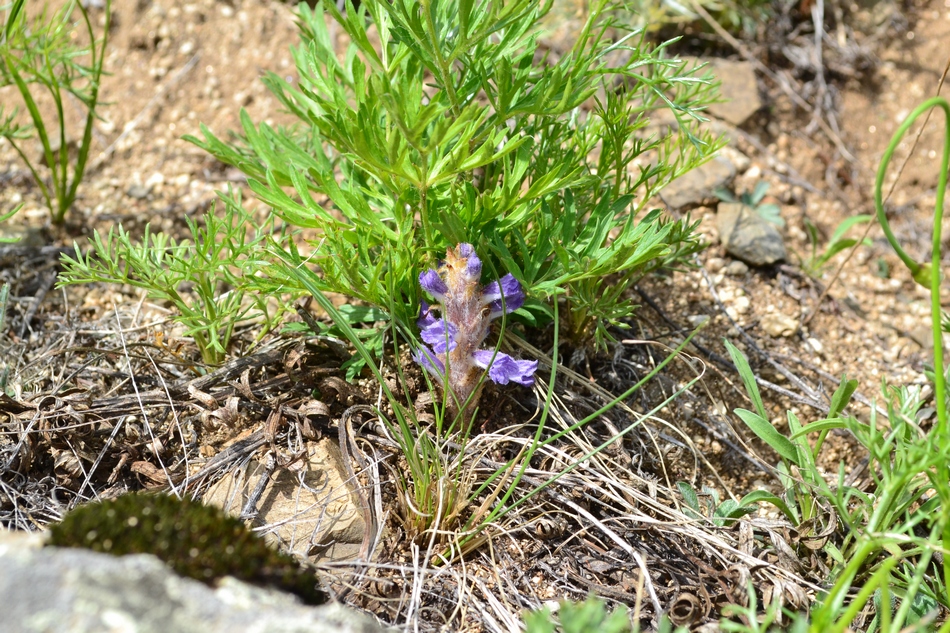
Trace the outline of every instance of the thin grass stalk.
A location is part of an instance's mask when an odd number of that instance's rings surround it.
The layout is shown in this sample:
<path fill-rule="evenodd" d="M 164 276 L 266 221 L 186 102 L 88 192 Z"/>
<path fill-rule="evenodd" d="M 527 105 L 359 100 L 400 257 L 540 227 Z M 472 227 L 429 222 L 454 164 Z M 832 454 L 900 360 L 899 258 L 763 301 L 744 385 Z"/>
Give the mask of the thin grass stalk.
<path fill-rule="evenodd" d="M 111 25 L 111 0 L 106 0 L 103 34 L 97 60 L 97 49 L 92 25 L 86 7 L 80 2 L 79 4 L 90 40 L 90 52 L 92 63 L 91 93 L 89 103 L 85 104 L 87 108 L 87 112 L 83 136 L 80 146 L 73 179 L 66 196 L 68 204 L 59 211 L 63 214 L 71 206 L 76 197 L 79 185 L 83 178 L 92 142 L 93 125 L 97 117 L 95 107 L 98 102 L 98 96 L 105 57 Z"/>
<path fill-rule="evenodd" d="M 946 381 L 944 371 L 940 304 L 941 258 L 941 236 L 944 199 L 950 167 L 950 103 L 943 97 L 935 97 L 926 101 L 915 109 L 899 127 L 882 157 L 875 184 L 874 197 L 877 215 L 885 235 L 899 257 L 911 272 L 917 282 L 931 290 L 931 313 L 934 338 L 934 368 L 935 398 L 939 427 L 938 432 L 946 439 L 949 435 L 946 396 Z M 904 251 L 889 225 L 883 205 L 883 187 L 888 165 L 903 136 L 921 114 L 935 107 L 943 108 L 945 117 L 944 144 L 936 194 L 931 264 L 927 265 L 919 264 Z"/>

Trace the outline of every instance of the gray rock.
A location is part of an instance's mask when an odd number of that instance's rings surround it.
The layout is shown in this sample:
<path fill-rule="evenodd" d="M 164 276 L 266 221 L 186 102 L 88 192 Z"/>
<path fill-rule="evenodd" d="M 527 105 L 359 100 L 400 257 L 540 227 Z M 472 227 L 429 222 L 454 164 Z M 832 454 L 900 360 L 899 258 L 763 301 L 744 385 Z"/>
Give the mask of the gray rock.
<path fill-rule="evenodd" d="M 141 200 L 147 198 L 151 192 L 152 187 L 140 184 L 131 184 L 125 193 L 131 198 Z"/>
<path fill-rule="evenodd" d="M 787 252 L 782 237 L 774 225 L 763 219 L 752 209 L 740 203 L 720 203 L 718 207 L 717 222 L 721 242 L 729 254 L 754 266 L 767 266 L 787 258 Z"/>
<path fill-rule="evenodd" d="M 152 555 L 116 557 L 80 549 L 38 548 L 36 536 L 0 531 L 0 592 L 4 605 L 0 633 L 58 632 L 81 633 L 132 631 L 139 633 L 374 633 L 385 630 L 369 617 L 338 604 L 310 607 L 301 604 L 294 597 L 277 591 L 259 588 L 228 578 L 214 589 L 196 581 L 180 577 Z"/>
<path fill-rule="evenodd" d="M 710 105 L 708 110 L 710 114 L 735 126 L 740 126 L 762 107 L 753 66 L 749 62 L 717 59 L 710 61 L 709 68 L 720 82 L 720 94 L 724 101 Z"/>
<path fill-rule="evenodd" d="M 715 158 L 674 180 L 660 192 L 661 199 L 669 206 L 677 209 L 685 207 L 698 205 L 715 197 L 714 193 L 717 188 L 726 186 L 735 178 L 736 168 L 729 159 L 723 156 L 716 156 Z"/>

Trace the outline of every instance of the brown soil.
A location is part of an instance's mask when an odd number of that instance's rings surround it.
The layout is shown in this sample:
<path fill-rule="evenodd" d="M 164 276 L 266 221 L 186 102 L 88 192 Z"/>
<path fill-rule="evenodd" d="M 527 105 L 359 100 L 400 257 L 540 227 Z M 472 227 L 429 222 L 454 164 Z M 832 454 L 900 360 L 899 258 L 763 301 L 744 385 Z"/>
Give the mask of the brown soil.
<path fill-rule="evenodd" d="M 736 136 L 735 147 L 752 157 L 751 167 L 734 183 L 737 191 L 750 190 L 762 178 L 780 203 L 792 262 L 770 269 L 730 274 L 716 233 L 714 207 L 693 210 L 711 246 L 700 258 L 702 268 L 643 283 L 640 317 L 610 358 L 592 358 L 573 367 L 610 392 L 620 393 L 662 353 L 634 342 L 643 338 L 674 345 L 690 328 L 690 317 L 709 314 L 711 321 L 690 351 L 706 367 L 702 381 L 660 413 L 663 419 L 622 449 L 634 454 L 639 475 L 667 488 L 681 480 L 739 497 L 756 488 L 778 489 L 767 468 L 776 459 L 728 411 L 748 404 L 736 375 L 723 363 L 725 336 L 745 351 L 758 375 L 793 394 L 764 390 L 767 407 L 781 430 L 789 408 L 806 423 L 822 416 L 821 406 L 842 374 L 857 379 L 864 404 L 880 398 L 881 380 L 900 385 L 924 382 L 923 370 L 931 358 L 929 294 L 913 282 L 875 226 L 868 233 L 873 245 L 858 250 L 819 307 L 817 302 L 842 255 L 819 278 L 808 277 L 798 265 L 810 253 L 803 222 L 809 218 L 827 238 L 847 216 L 873 212 L 871 194 L 878 161 L 898 123 L 922 100 L 936 92 L 950 54 L 950 11 L 942 0 L 931 0 L 912 7 L 850 8 L 854 26 L 878 63 L 867 72 L 829 76 L 829 90 L 840 92 L 832 114 L 848 158 L 768 77 L 759 79 L 768 106 Z M 218 189 L 243 186 L 243 177 L 180 138 L 206 125 L 221 135 L 238 128 L 241 107 L 257 122 L 287 120 L 259 79 L 264 72 L 295 74 L 289 45 L 297 40 L 291 7 L 267 0 L 118 2 L 108 62 L 90 167 L 65 231 L 48 227 L 48 213 L 24 166 L 9 146 L 0 143 L 0 214 L 22 201 L 26 206 L 10 225 L 39 228 L 38 245 L 68 246 L 74 237 L 118 223 L 137 233 L 147 222 L 174 235 L 208 208 Z M 25 417 L 14 402 L 28 403 L 27 411 L 57 411 L 58 428 L 67 429 L 69 416 L 104 399 L 131 394 L 130 377 L 145 390 L 171 384 L 170 397 L 193 398 L 195 352 L 168 318 L 168 306 L 153 305 L 132 289 L 95 286 L 53 291 L 56 252 L 37 247 L 8 251 L 0 261 L 0 282 L 11 283 L 6 330 L 0 333 L 0 369 L 14 398 L 0 402 L 0 425 Z M 618 602 L 644 601 L 636 570 L 609 569 L 589 555 L 570 556 L 577 530 L 557 526 L 577 518 L 574 511 L 548 498 L 545 512 L 555 516 L 552 541 L 540 540 L 534 523 L 504 543 L 510 551 L 479 554 L 469 570 L 473 585 L 452 575 L 432 581 L 432 609 L 452 609 L 461 587 L 475 587 L 482 600 L 514 591 L 513 612 L 551 598 L 580 597 L 590 589 Z M 38 437 L 3 477 L 3 523 L 19 529 L 38 529 L 93 491 L 76 488 L 102 445 L 101 430 L 46 445 Z M 359 399 L 337 383 L 320 383 L 340 364 L 332 349 L 297 345 L 293 362 L 276 355 L 197 387 L 198 391 L 240 382 L 282 384 L 271 395 L 298 414 L 294 424 L 314 423 L 313 436 L 335 434 L 341 412 Z M 645 555 L 667 609 L 702 592 L 676 582 L 676 564 L 690 566 L 700 586 L 729 586 L 683 622 L 698 624 L 717 617 L 711 607 L 742 598 L 741 577 L 727 576 L 724 564 L 677 532 L 658 545 L 642 540 L 635 524 L 625 534 Z M 908 160 L 890 201 L 894 229 L 912 255 L 927 259 L 943 122 L 935 115 Z M 188 428 L 156 439 L 126 442 L 126 452 L 105 455 L 96 494 L 111 495 L 130 489 L 161 485 L 160 454 L 189 444 Z M 204 460 L 264 429 L 266 407 L 242 409 L 241 418 L 228 418 L 222 406 L 213 429 L 197 441 Z M 701 363 L 678 364 L 629 406 L 647 411 L 700 370 Z M 832 473 L 843 460 L 849 470 L 863 459 L 852 437 L 836 434 L 823 454 L 823 466 Z M 398 608 L 389 606 L 400 592 L 380 582 L 350 602 L 397 620 Z M 761 319 L 775 312 L 799 321 L 818 309 L 805 328 L 786 336 L 769 336 Z M 377 562 L 412 565 L 397 528 L 392 528 Z M 510 563 L 498 568 L 512 571 L 517 560 L 541 561 L 517 577 L 502 578 L 491 570 L 496 555 Z M 492 629 L 476 612 L 463 610 L 451 628 Z M 330 416 L 313 416 L 311 388 L 323 384 Z M 126 363 L 122 347 L 134 342 L 154 358 Z M 505 393 L 494 410 L 517 412 L 527 406 Z M 34 514 L 10 511 L 15 487 L 21 507 L 33 503 Z M 908 157 L 910 142 L 897 152 L 891 173 Z M 59 505 L 42 502 L 55 490 L 65 493 Z M 294 372 L 310 372 L 312 382 L 298 383 Z M 600 556 L 609 559 L 614 545 L 601 543 Z M 0 445 L 8 449 L 15 435 L 7 429 Z M 402 591 L 412 584 L 399 577 L 389 580 Z M 0 102 L 13 101 L 14 92 L 0 89 Z M 239 337 L 235 357 L 253 336 Z M 131 339 L 116 338 L 117 321 Z M 764 519 L 779 519 L 763 506 Z M 249 208 L 261 207 L 247 194 Z"/>

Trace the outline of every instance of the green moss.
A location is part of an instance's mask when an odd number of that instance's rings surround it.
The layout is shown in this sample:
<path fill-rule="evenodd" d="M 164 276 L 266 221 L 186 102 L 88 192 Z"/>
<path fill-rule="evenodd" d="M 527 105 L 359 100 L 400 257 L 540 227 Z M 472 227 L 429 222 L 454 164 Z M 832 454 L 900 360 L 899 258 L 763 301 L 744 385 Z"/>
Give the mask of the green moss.
<path fill-rule="evenodd" d="M 320 604 L 327 601 L 327 594 L 320 589 L 316 572 L 300 565 L 295 559 L 272 548 L 248 529 L 242 522 L 218 509 L 188 498 L 182 499 L 162 494 L 132 493 L 110 500 L 86 504 L 68 513 L 61 522 L 52 526 L 50 546 L 85 548 L 118 556 L 137 553 L 150 553 L 161 559 L 179 574 L 212 585 L 223 576 L 229 575 L 252 584 L 280 589 L 298 595 L 306 604 Z"/>

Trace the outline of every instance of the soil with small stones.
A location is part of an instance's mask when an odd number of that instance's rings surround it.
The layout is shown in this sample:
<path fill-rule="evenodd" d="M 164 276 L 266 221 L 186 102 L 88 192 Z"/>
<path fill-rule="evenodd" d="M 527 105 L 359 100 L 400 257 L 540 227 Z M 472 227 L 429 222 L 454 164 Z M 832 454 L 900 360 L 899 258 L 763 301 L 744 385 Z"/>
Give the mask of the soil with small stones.
<path fill-rule="evenodd" d="M 295 77 L 289 44 L 297 41 L 293 10 L 286 4 L 261 0 L 143 0 L 117 4 L 90 167 L 65 228 L 54 227 L 26 168 L 8 144 L 0 144 L 0 214 L 22 202 L 25 208 L 7 225 L 28 235 L 26 246 L 0 248 L 0 282 L 9 284 L 5 328 L 0 334 L 0 372 L 8 393 L 0 403 L 2 466 L 0 496 L 3 524 L 19 529 L 40 529 L 81 499 L 167 485 L 168 471 L 185 472 L 179 452 L 189 445 L 208 463 L 230 446 L 262 446 L 290 432 L 265 429 L 268 407 L 277 405 L 299 434 L 335 436 L 341 413 L 358 400 L 373 400 L 372 384 L 352 392 L 339 381 L 340 358 L 332 346 L 275 340 L 254 348 L 254 331 L 239 332 L 231 356 L 259 353 L 256 361 L 196 384 L 196 351 L 170 319 L 170 307 L 153 303 L 132 288 L 95 285 L 54 291 L 58 255 L 72 240 L 119 223 L 139 235 L 146 224 L 176 236 L 210 207 L 217 190 L 246 187 L 242 176 L 181 139 L 206 125 L 220 135 L 239 128 L 242 107 L 253 121 L 290 122 L 259 78 L 266 72 Z M 790 410 L 805 423 L 820 418 L 840 375 L 859 380 L 857 416 L 879 397 L 882 379 L 896 385 L 921 384 L 932 352 L 928 292 L 913 282 L 875 225 L 839 277 L 833 277 L 840 255 L 824 270 L 805 273 L 811 252 L 805 224 L 816 226 L 823 244 L 843 219 L 872 212 L 873 173 L 894 129 L 918 103 L 936 93 L 950 56 L 950 3 L 932 0 L 910 5 L 833 5 L 844 16 L 826 33 L 826 66 L 795 67 L 773 47 L 749 41 L 748 50 L 775 74 L 758 76 L 766 107 L 739 130 L 728 130 L 732 146 L 752 159 L 741 168 L 733 189 L 748 192 L 764 179 L 781 210 L 791 261 L 764 270 L 735 265 L 719 245 L 713 205 L 690 210 L 710 246 L 697 260 L 697 268 L 644 282 L 630 298 L 643 307 L 608 355 L 571 358 L 577 376 L 610 393 L 621 393 L 653 367 L 705 315 L 709 321 L 688 350 L 692 360 L 675 363 L 626 405 L 646 413 L 699 374 L 701 379 L 655 415 L 662 420 L 618 449 L 644 480 L 673 491 L 678 480 L 736 497 L 757 489 L 779 490 L 769 469 L 777 460 L 730 412 L 749 405 L 721 341 L 727 337 L 746 353 L 758 375 L 778 388 L 763 390 L 769 412 L 780 431 Z M 593 591 L 613 601 L 649 605 L 634 562 L 609 565 L 615 544 L 585 542 L 563 497 L 544 500 L 552 521 L 530 520 L 521 539 L 515 529 L 507 548 L 473 560 L 466 583 L 451 573 L 434 578 L 426 588 L 432 610 L 456 608 L 462 587 L 476 587 L 482 597 L 510 591 L 519 607 Z M 645 556 L 664 608 L 687 613 L 680 620 L 695 625 L 716 617 L 715 608 L 742 598 L 743 578 L 728 575 L 723 564 L 679 532 L 652 542 L 631 525 L 623 534 Z M 910 254 L 928 259 L 943 120 L 934 115 L 916 146 L 906 141 L 895 155 L 891 173 L 906 164 L 888 205 L 893 228 Z M 134 393 L 159 391 L 184 401 L 210 392 L 216 405 L 242 395 L 241 410 L 221 406 L 214 414 L 173 426 L 174 412 L 129 411 Z M 123 438 L 123 451 L 99 453 L 111 427 L 88 428 L 84 421 L 98 404 L 101 417 L 164 414 L 168 423 L 162 436 Z M 390 619 L 401 617 L 399 597 L 414 586 L 405 576 L 383 574 L 347 601 Z M 531 401 L 508 391 L 490 394 L 492 416 L 479 422 L 486 434 L 531 417 Z M 857 469 L 864 457 L 852 437 L 834 433 L 820 459 L 828 472 Z M 383 538 L 377 563 L 413 563 L 397 526 Z M 829 107 L 820 111 L 827 132 L 792 102 L 781 81 Z M 577 381 L 560 393 L 577 414 L 600 397 Z M 471 630 L 499 628 L 473 610 L 461 609 L 450 627 Z M 696 28 L 682 41 L 686 53 L 709 48 L 713 36 Z M 22 422 L 38 411 L 52 411 L 24 442 Z M 803 560 L 803 577 L 815 579 L 821 567 Z M 715 43 L 716 53 L 742 59 L 728 44 Z M 497 463 L 510 458 L 510 447 L 485 457 Z M 76 130 L 82 114 L 77 106 L 66 113 Z M 0 103 L 16 101 L 10 87 L 0 90 Z M 770 332 L 782 320 L 804 326 Z M 314 408 L 313 393 L 323 394 L 327 406 Z M 762 507 L 762 520 L 779 520 L 778 514 Z M 697 580 L 691 586 L 678 575 L 684 568 Z M 247 208 L 265 210 L 247 191 Z M 804 2 L 794 10 L 808 16 L 812 2 Z M 590 431 L 609 438 L 609 424 Z M 605 502 L 599 497 L 581 504 L 588 509 Z"/>

